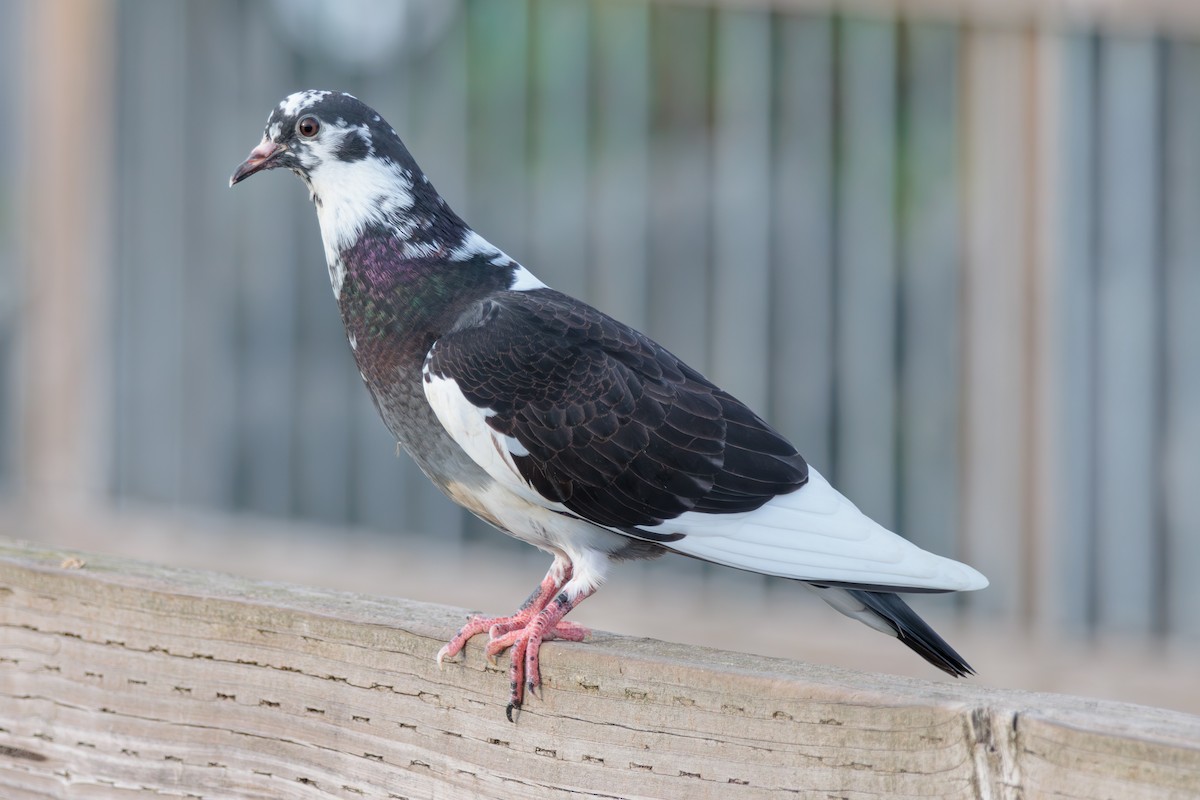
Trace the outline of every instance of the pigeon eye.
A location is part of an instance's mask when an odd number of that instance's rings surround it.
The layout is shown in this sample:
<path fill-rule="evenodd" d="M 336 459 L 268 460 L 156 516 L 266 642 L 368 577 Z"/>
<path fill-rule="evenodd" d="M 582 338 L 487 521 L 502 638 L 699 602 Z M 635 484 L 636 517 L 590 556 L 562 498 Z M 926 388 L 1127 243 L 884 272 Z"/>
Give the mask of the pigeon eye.
<path fill-rule="evenodd" d="M 320 129 L 320 124 L 314 116 L 305 116 L 298 121 L 296 128 L 299 134 L 306 138 L 311 138 L 317 135 Z"/>

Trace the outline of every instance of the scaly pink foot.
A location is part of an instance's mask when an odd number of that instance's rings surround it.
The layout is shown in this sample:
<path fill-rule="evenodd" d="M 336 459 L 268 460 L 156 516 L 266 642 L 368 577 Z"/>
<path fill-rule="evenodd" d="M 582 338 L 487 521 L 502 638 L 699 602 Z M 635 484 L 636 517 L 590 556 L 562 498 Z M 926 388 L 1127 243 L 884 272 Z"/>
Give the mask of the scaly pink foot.
<path fill-rule="evenodd" d="M 453 658 L 461 651 L 469 639 L 482 632 L 495 630 L 501 632 L 524 627 L 532 616 L 540 612 L 561 589 L 570 576 L 572 570 L 568 562 L 565 566 L 556 561 L 538 587 L 526 600 L 515 614 L 503 617 L 488 617 L 481 615 L 472 616 L 450 641 L 440 649 L 437 655 L 437 661 L 440 667 L 445 658 Z M 493 638 L 498 634 L 492 633 Z"/>
<path fill-rule="evenodd" d="M 512 629 L 500 636 L 493 636 L 487 647 L 489 658 L 511 646 L 510 686 L 510 701 L 506 709 L 506 715 L 510 722 L 514 720 L 513 711 L 521 708 L 526 693 L 535 694 L 541 683 L 540 674 L 540 647 L 543 641 L 557 639 L 580 641 L 590 631 L 575 623 L 565 621 L 561 618 L 589 595 L 590 591 L 579 594 L 574 600 L 570 600 L 565 592 L 560 593 L 522 627 Z"/>
<path fill-rule="evenodd" d="M 506 648 L 512 647 L 510 672 L 511 692 L 506 714 L 512 722 L 514 709 L 520 709 L 526 691 L 534 692 L 540 684 L 539 653 L 541 642 L 549 640 L 581 641 L 590 631 L 585 627 L 561 618 L 592 592 L 582 593 L 571 601 L 562 590 L 572 574 L 570 563 L 557 560 L 539 586 L 522 605 L 517 613 L 504 617 L 473 616 L 437 654 L 438 665 L 460 653 L 469 639 L 486 630 L 489 634 L 486 656 L 495 664 L 495 657 Z"/>

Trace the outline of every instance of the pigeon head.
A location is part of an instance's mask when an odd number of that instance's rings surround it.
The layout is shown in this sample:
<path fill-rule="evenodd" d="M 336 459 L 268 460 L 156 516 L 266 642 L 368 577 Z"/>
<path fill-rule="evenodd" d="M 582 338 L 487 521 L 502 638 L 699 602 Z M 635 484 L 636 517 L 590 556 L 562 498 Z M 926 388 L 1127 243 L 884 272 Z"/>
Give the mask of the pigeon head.
<path fill-rule="evenodd" d="M 373 224 L 389 227 L 406 236 L 421 218 L 451 213 L 420 170 L 394 130 L 377 112 L 348 93 L 308 90 L 289 95 L 270 112 L 262 140 L 236 169 L 230 180 L 231 187 L 258 172 L 282 167 L 291 170 L 304 181 L 317 208 L 323 239 L 331 259 L 355 242 L 364 229 Z"/>
<path fill-rule="evenodd" d="M 394 130 L 372 109 L 348 94 L 327 91 L 307 90 L 289 95 L 272 110 L 264 130 L 263 140 L 237 168 L 230 179 L 231 186 L 258 172 L 280 167 L 291 169 L 312 188 L 329 180 L 333 173 L 342 173 L 368 159 L 411 160 Z"/>

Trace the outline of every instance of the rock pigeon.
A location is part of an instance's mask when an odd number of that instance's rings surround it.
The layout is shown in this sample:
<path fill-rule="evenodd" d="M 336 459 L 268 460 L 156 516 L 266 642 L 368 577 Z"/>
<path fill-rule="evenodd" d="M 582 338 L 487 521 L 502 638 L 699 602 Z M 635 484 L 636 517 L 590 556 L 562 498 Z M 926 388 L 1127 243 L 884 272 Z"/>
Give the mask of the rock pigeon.
<path fill-rule="evenodd" d="M 347 93 L 309 90 L 288 95 L 270 114 L 262 140 L 231 176 L 231 186 L 264 169 L 288 168 L 306 183 L 319 220 L 331 285 L 357 365 L 387 427 L 428 477 L 449 497 L 500 530 L 551 553 L 554 562 L 538 587 L 514 615 L 472 618 L 437 655 L 438 662 L 457 655 L 474 635 L 489 632 L 488 657 L 511 647 L 509 718 L 540 685 L 539 647 L 547 639 L 582 640 L 588 630 L 563 618 L 602 584 L 611 563 L 673 552 L 732 567 L 804 582 L 841 613 L 897 638 L 935 666 L 956 677 L 974 673 L 966 661 L 917 615 L 897 593 L 973 590 L 987 586 L 987 579 L 971 567 L 920 549 L 871 520 L 831 486 L 772 425 L 649 337 L 548 285 L 468 226 L 436 191 L 391 126 L 375 111 Z"/>

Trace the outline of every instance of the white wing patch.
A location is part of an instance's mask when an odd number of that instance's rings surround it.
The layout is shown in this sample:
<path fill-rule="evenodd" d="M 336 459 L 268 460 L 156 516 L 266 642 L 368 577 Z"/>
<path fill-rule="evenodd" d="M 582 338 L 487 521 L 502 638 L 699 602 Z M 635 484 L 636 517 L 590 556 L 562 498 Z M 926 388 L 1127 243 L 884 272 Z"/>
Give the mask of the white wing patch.
<path fill-rule="evenodd" d="M 727 566 L 812 582 L 830 581 L 916 589 L 969 590 L 984 588 L 988 580 L 973 568 L 923 550 L 868 518 L 810 466 L 808 483 L 793 493 L 777 496 L 755 511 L 734 514 L 714 514 L 689 512 L 646 531 L 658 533 L 684 533 L 686 538 L 667 544 L 670 549 Z"/>
<path fill-rule="evenodd" d="M 513 456 L 525 456 L 529 453 L 520 442 L 493 429 L 486 420 L 495 413 L 475 406 L 465 397 L 453 379 L 440 377 L 429 373 L 427 360 L 423 383 L 425 395 L 439 421 L 454 440 L 471 458 L 502 486 L 527 501 L 551 510 L 571 513 L 566 507 L 548 500 L 530 486 L 520 474 L 513 460 Z"/>
<path fill-rule="evenodd" d="M 429 374 L 427 362 L 423 382 L 425 394 L 439 421 L 459 446 L 497 482 L 492 485 L 471 490 L 469 496 L 458 497 L 453 485 L 449 493 L 459 502 L 518 538 L 554 553 L 565 555 L 574 567 L 573 578 L 564 589 L 572 598 L 583 590 L 592 591 L 604 581 L 609 563 L 607 554 L 621 550 L 628 541 L 626 537 L 581 519 L 560 504 L 548 501 L 523 480 L 512 460 L 513 456 L 527 455 L 528 451 L 516 440 L 492 429 L 486 421 L 492 414 L 471 404 L 462 393 L 454 380 Z"/>

